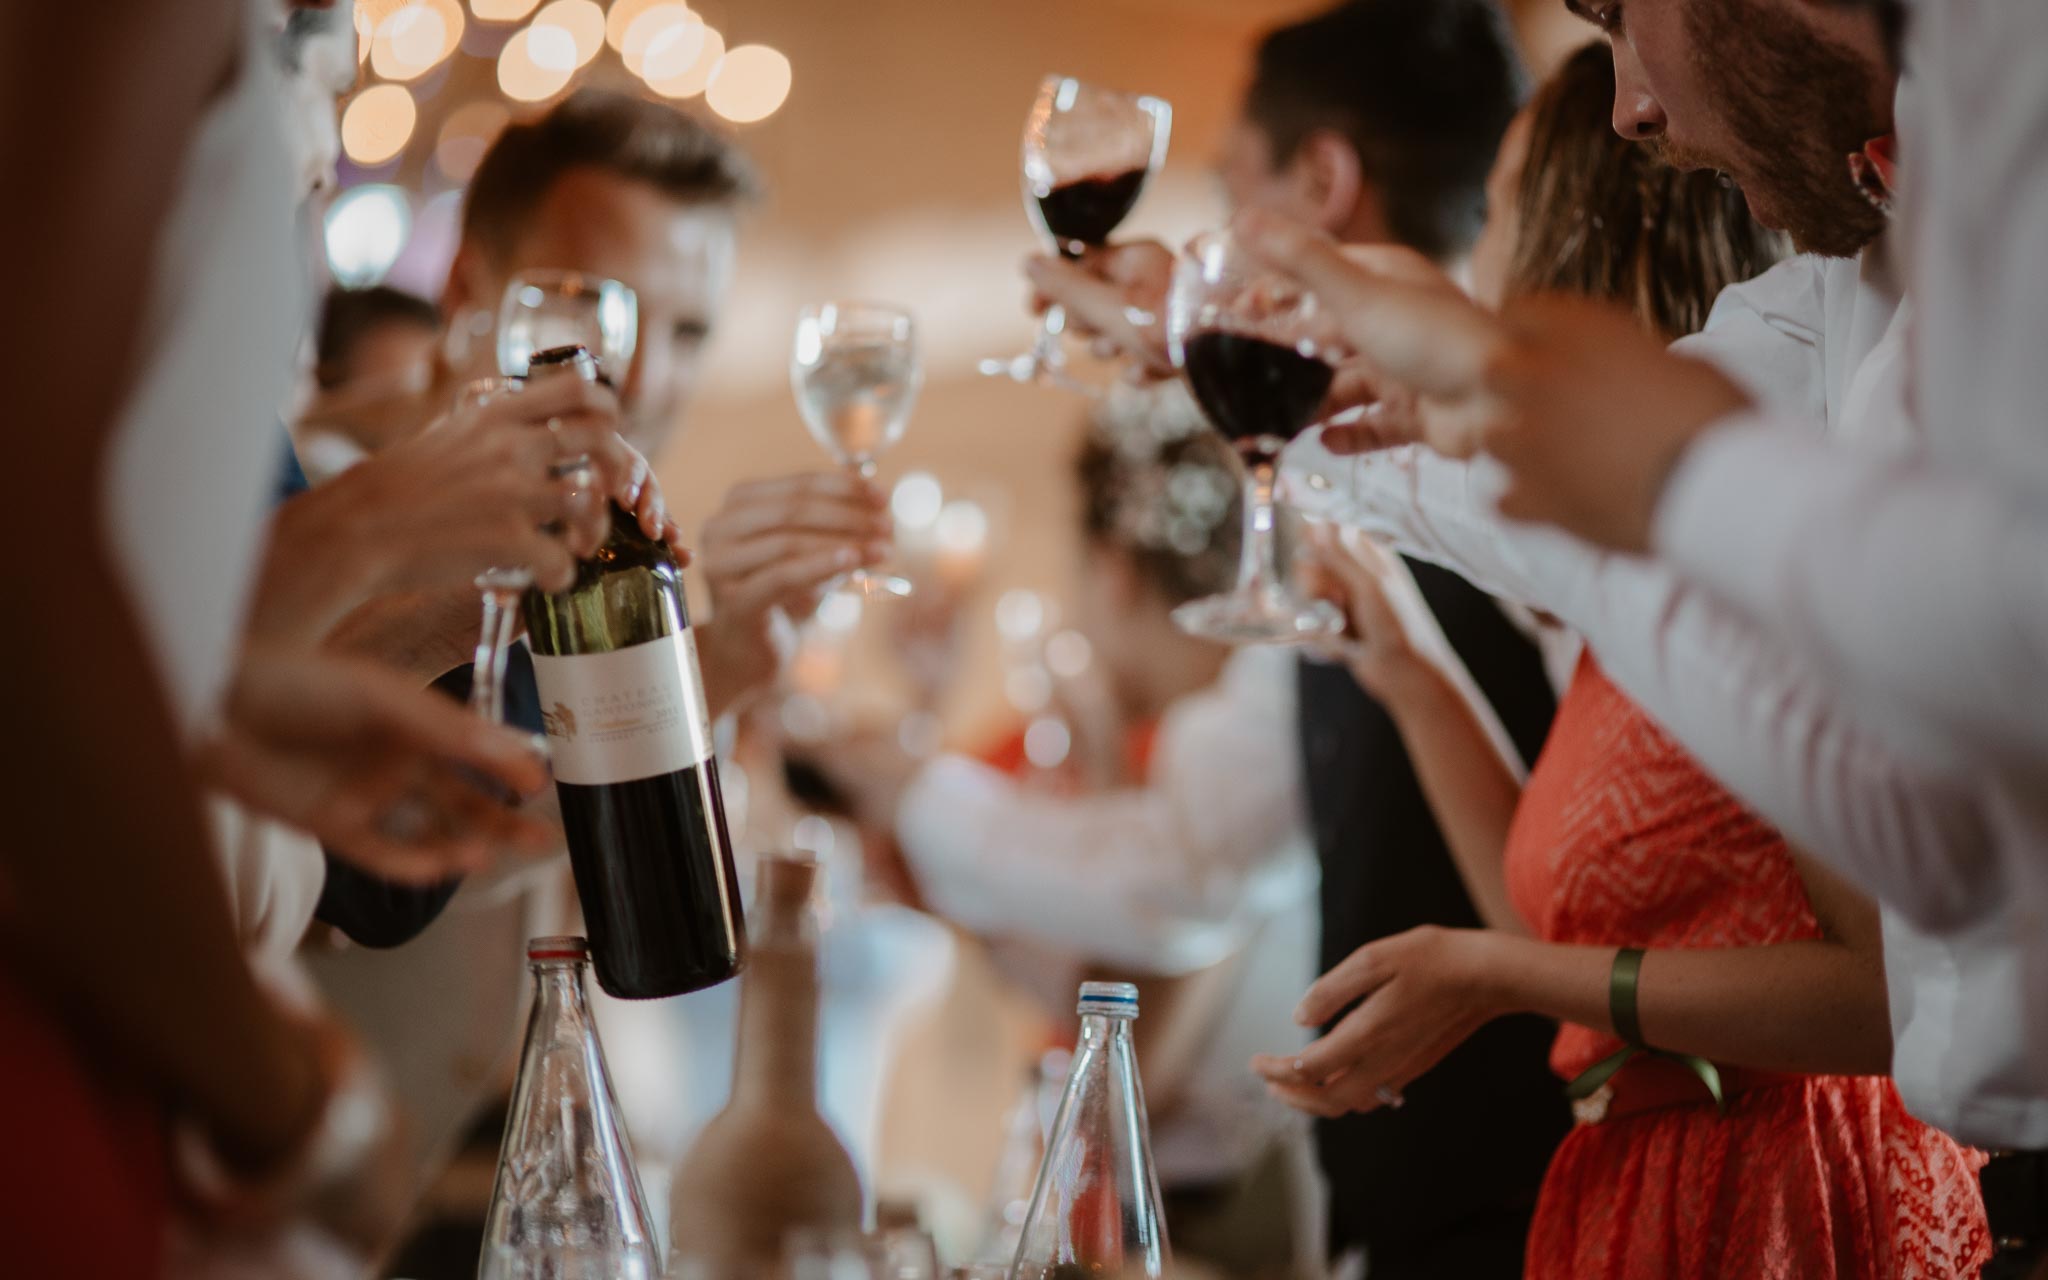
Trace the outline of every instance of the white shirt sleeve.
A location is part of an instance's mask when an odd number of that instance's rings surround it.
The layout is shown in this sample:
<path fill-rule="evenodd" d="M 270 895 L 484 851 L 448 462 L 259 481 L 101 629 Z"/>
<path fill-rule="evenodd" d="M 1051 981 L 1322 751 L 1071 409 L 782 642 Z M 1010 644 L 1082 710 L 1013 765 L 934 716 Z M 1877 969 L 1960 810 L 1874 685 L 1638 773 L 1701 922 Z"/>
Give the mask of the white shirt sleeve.
<path fill-rule="evenodd" d="M 1144 785 L 1101 794 L 1071 797 L 1043 794 L 967 758 L 944 757 L 927 766 L 904 795 L 896 821 L 899 841 L 934 909 L 976 931 L 1031 938 L 1093 958 L 1159 973 L 1186 973 L 1220 961 L 1245 941 L 1265 895 L 1296 892 L 1313 869 L 1306 854 L 1291 655 L 1276 649 L 1247 649 L 1233 655 L 1218 683 L 1173 705 L 1161 724 L 1152 765 Z"/>
<path fill-rule="evenodd" d="M 1581 632 L 1612 679 L 1676 734 L 1707 769 L 1800 844 L 1930 928 L 1973 917 L 1995 902 L 2001 884 L 1992 870 L 1986 796 L 1972 777 L 1899 756 L 1872 727 L 1853 715 L 1818 671 L 1733 608 L 1657 562 L 1602 553 L 1559 532 L 1503 522 L 1494 511 L 1505 474 L 1488 459 L 1465 464 L 1410 447 L 1345 461 L 1320 490 L 1320 513 L 1388 539 L 1405 552 L 1443 564 L 1487 590 L 1550 612 Z"/>
<path fill-rule="evenodd" d="M 1847 677 L 1959 734 L 2025 758 L 2048 748 L 2048 505 L 1948 472 L 1924 457 L 1898 457 L 1825 441 L 1756 415 L 1720 429 L 1689 451 L 1657 513 L 1657 546 L 1672 562 Z"/>

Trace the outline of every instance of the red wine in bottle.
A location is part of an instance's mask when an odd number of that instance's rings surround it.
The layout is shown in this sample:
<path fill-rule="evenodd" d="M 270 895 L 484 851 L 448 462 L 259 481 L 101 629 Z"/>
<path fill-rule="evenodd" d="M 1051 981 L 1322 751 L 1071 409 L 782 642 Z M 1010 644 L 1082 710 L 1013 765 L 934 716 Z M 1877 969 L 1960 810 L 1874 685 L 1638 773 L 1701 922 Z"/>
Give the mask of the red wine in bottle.
<path fill-rule="evenodd" d="M 642 533 L 635 518 L 613 504 L 609 536 L 563 592 L 527 591 L 524 607 L 557 791 L 596 974 L 604 990 L 621 998 L 657 998 L 698 990 L 730 979 L 742 969 L 744 925 L 707 710 L 680 569 L 667 545 Z"/>
<path fill-rule="evenodd" d="M 1063 183 L 1035 195 L 1041 222 L 1063 257 L 1078 258 L 1086 249 L 1101 246 L 1135 205 L 1147 178 L 1147 170 L 1139 169 Z"/>
<path fill-rule="evenodd" d="M 1335 371 L 1328 363 L 1290 347 L 1246 335 L 1204 330 L 1185 339 L 1182 362 L 1192 392 L 1211 424 L 1249 458 L 1270 458 L 1314 421 L 1332 383 Z"/>

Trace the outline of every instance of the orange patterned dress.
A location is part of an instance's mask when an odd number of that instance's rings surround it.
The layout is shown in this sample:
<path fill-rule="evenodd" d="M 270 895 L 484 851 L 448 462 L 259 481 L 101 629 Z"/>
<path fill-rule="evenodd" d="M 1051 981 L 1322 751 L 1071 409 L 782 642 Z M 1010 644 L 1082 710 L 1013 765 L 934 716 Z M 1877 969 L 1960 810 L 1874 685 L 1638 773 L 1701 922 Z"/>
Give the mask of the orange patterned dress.
<path fill-rule="evenodd" d="M 1890 1079 L 1815 1075 L 1766 1082 L 1732 1096 L 1724 1118 L 1701 1085 L 1698 1098 L 1577 1125 L 1561 1145 L 1545 1178 L 1529 1243 L 1525 1275 L 1536 1280 L 1894 1280 L 1976 1276 L 1991 1247 L 1974 1171 L 1983 1158 L 1907 1115 Z M 1567 693 L 1514 820 L 1506 853 L 1509 888 L 1520 913 L 1547 941 L 1670 949 L 1747 947 L 1820 937 L 1820 930 L 1782 837 L 1746 811 L 1586 658 Z M 1567 1023 L 1552 1048 L 1552 1068 L 1568 1080 L 1622 1046 L 1614 1036 Z"/>

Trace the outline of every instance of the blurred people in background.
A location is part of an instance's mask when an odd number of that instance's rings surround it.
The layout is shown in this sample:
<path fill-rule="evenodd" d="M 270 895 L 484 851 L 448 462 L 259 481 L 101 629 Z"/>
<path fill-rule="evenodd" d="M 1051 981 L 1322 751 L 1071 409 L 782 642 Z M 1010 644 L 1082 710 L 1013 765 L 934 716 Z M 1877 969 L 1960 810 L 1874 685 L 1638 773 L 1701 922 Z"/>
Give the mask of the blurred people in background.
<path fill-rule="evenodd" d="M 439 313 L 431 302 L 398 289 L 380 285 L 361 289 L 331 288 L 324 299 L 318 321 L 316 383 L 325 392 L 361 385 L 391 385 L 428 371 L 441 328 Z"/>
<path fill-rule="evenodd" d="M 1792 849 L 1717 785 L 1585 655 L 1539 762 L 1522 786 L 1427 653 L 1442 646 L 1409 635 L 1394 600 L 1412 593 L 1396 562 L 1361 540 L 1353 557 L 1325 538 L 1326 564 L 1359 638 L 1350 666 L 1396 716 L 1490 929 L 1413 932 L 1361 950 L 1310 991 L 1308 1012 L 1357 1007 L 1308 1051 L 1265 1057 L 1259 1067 L 1280 1093 L 1315 1111 L 1373 1105 L 1476 1023 L 1511 1009 L 1564 1020 L 1551 1061 L 1581 1099 L 1580 1123 L 1556 1155 L 1533 1229 L 1527 1275 L 1565 1280 L 1602 1275 L 1971 1275 L 1989 1254 L 1990 1238 L 1971 1174 L 1979 1157 L 1906 1114 L 1889 1080 L 1890 1042 L 1878 915 L 1869 900 Z M 1742 195 L 1705 173 L 1682 173 L 1607 126 L 1616 83 L 1609 52 L 1593 46 L 1572 57 L 1511 131 L 1496 167 L 1474 296 L 1493 305 L 1544 291 L 1628 302 L 1643 326 L 1668 341 L 1697 329 L 1720 291 L 1769 267 L 1783 247 L 1749 217 Z"/>
<path fill-rule="evenodd" d="M 1233 460 L 1180 388 L 1120 388 L 1094 414 L 1076 469 L 1084 536 L 1073 622 L 1093 657 L 1063 701 L 1075 726 L 1070 787 L 1037 782 L 963 756 L 944 755 L 920 767 L 887 742 L 863 741 L 824 750 L 820 760 L 881 844 L 900 845 L 910 882 L 929 909 L 987 937 L 1021 939 L 1066 958 L 1071 967 L 1036 988 L 1056 992 L 1062 1022 L 1078 968 L 1157 982 L 1140 1023 L 1141 1056 L 1159 1173 L 1175 1253 L 1240 1276 L 1314 1272 L 1320 1246 L 1301 1231 L 1309 1196 L 1305 1137 L 1243 1067 L 1265 1037 L 1302 1038 L 1285 1013 L 1311 969 L 1313 861 L 1304 829 L 1299 757 L 1294 747 L 1293 658 L 1280 648 L 1230 650 L 1179 631 L 1169 615 L 1178 604 L 1228 589 L 1237 563 L 1239 513 Z"/>
<path fill-rule="evenodd" d="M 1250 87 L 1217 163 L 1234 207 L 1281 210 L 1349 243 L 1394 243 L 1451 266 L 1469 250 L 1485 216 L 1484 180 L 1523 91 L 1522 75 L 1501 15 L 1491 0 L 1353 0 L 1267 37 L 1258 49 Z M 1329 1190 L 1331 1256 L 1363 1247 L 1376 1279 L 1415 1276 L 1517 1277 L 1537 1186 L 1569 1117 L 1543 1061 L 1552 1028 L 1526 1016 L 1490 1024 L 1408 1091 L 1404 1108 L 1319 1120 L 1316 1139 Z M 1322 870 L 1321 961 L 1325 970 L 1367 943 L 1425 924 L 1467 928 L 1480 922 L 1389 717 L 1339 666 L 1307 660 L 1299 666 L 1300 751 Z M 1413 568 L 1425 599 L 1526 761 L 1535 758 L 1555 708 L 1539 649 L 1493 601 L 1450 572 L 1419 563 Z M 1137 350 L 1153 342 L 1158 330 L 1134 333 L 1124 307 L 1127 291 L 1163 292 L 1172 256 L 1162 245 L 1130 244 L 1097 255 L 1089 271 L 1048 258 L 1030 264 L 1038 290 L 1068 304 L 1069 315 Z M 1149 367 L 1170 374 L 1162 346 L 1153 345 Z"/>
<path fill-rule="evenodd" d="M 387 398 L 396 393 L 419 392 L 431 378 L 441 333 L 441 317 L 433 303 L 397 289 L 382 285 L 359 289 L 331 287 L 322 304 L 316 332 L 314 380 L 316 398 L 299 414 L 303 424 L 293 440 L 298 458 L 309 479 L 319 484 L 395 440 L 386 438 L 360 440 L 350 434 L 313 425 L 322 420 L 346 420 L 348 406 Z M 394 423 L 360 422 L 358 431 Z"/>

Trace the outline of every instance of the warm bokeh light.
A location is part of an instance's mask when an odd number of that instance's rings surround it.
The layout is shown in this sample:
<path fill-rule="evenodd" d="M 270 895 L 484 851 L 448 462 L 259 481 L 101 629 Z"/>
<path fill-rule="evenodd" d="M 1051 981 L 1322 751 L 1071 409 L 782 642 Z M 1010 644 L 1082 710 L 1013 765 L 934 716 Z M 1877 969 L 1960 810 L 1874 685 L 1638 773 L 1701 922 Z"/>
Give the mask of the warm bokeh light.
<path fill-rule="evenodd" d="M 628 27 L 620 47 L 621 58 L 627 69 L 636 75 L 642 75 L 645 58 L 651 48 L 666 57 L 673 56 L 676 44 L 704 28 L 703 20 L 682 5 L 670 2 L 657 4 L 644 10 Z"/>
<path fill-rule="evenodd" d="M 466 104 L 450 114 L 440 130 L 435 151 L 435 164 L 447 178 L 458 183 L 465 183 L 470 179 L 488 146 L 509 119 L 509 111 L 496 100 L 481 100 Z"/>
<path fill-rule="evenodd" d="M 606 40 L 614 49 L 623 53 L 627 35 L 632 23 L 648 10 L 659 5 L 675 5 L 678 0 L 612 0 L 606 15 Z"/>
<path fill-rule="evenodd" d="M 341 139 L 348 157 L 357 164 L 371 166 L 385 164 L 402 151 L 412 135 L 417 119 L 417 108 L 411 95 L 403 85 L 379 84 L 363 91 L 349 103 L 341 121 Z"/>
<path fill-rule="evenodd" d="M 702 27 L 703 39 L 694 62 L 675 75 L 667 78 L 647 77 L 648 88 L 663 96 L 673 99 L 688 98 L 704 91 L 724 56 L 725 46 L 722 34 L 707 25 Z"/>
<path fill-rule="evenodd" d="M 353 188 L 336 199 L 324 217 L 325 250 L 331 272 L 338 283 L 348 287 L 360 287 L 376 283 L 384 277 L 405 247 L 411 226 L 410 204 L 404 190 L 392 185 L 372 184 Z"/>
<path fill-rule="evenodd" d="M 535 6 L 538 0 L 471 0 L 471 11 L 480 22 L 507 23 L 523 19 Z"/>
<path fill-rule="evenodd" d="M 734 123 L 750 123 L 764 119 L 775 112 L 787 98 L 793 80 L 789 60 L 779 51 L 764 45 L 746 45 L 727 51 L 706 88 L 706 101 L 717 114 Z"/>
<path fill-rule="evenodd" d="M 359 66 L 366 62 L 370 55 L 375 33 L 375 24 L 365 9 L 359 7 L 355 10 L 353 19 L 358 37 L 358 60 Z"/>
<path fill-rule="evenodd" d="M 426 73 L 454 52 L 461 39 L 465 18 L 456 0 L 415 0 L 396 9 L 379 23 L 371 49 L 370 64 L 377 74 L 391 81 L 408 81 Z"/>
<path fill-rule="evenodd" d="M 573 39 L 576 54 L 576 65 L 582 66 L 594 59 L 605 47 L 605 13 L 593 0 L 554 0 L 535 14 L 533 28 L 547 26 L 562 29 Z"/>
<path fill-rule="evenodd" d="M 539 48 L 535 49 L 530 39 L 532 29 L 519 31 L 507 42 L 498 59 L 498 81 L 502 91 L 515 101 L 538 102 L 557 94 L 568 85 L 575 72 L 573 40 L 559 28 L 543 27 Z"/>
<path fill-rule="evenodd" d="M 406 6 L 412 0 L 357 0 L 356 9 L 359 21 L 366 22 L 374 32 L 384 21 L 399 9 Z"/>

